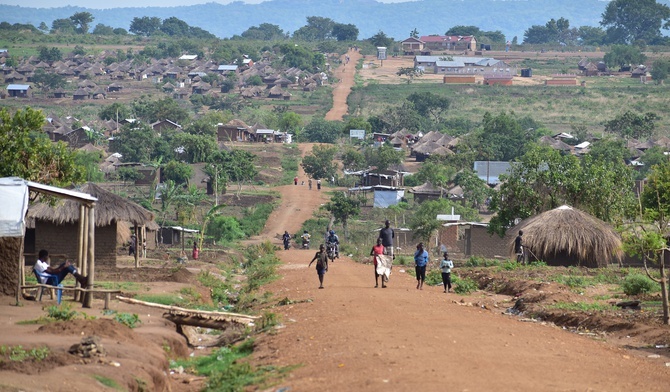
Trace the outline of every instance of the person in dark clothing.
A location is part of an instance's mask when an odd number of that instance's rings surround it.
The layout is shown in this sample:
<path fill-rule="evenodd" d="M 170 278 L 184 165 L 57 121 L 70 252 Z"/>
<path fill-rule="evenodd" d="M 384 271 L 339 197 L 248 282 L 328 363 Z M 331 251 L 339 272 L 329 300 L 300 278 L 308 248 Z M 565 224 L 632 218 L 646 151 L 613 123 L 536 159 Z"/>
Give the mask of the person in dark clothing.
<path fill-rule="evenodd" d="M 283 244 L 284 246 L 284 250 L 288 250 L 290 246 L 290 241 L 291 237 L 287 230 L 285 232 L 282 237 Z"/>
<path fill-rule="evenodd" d="M 394 239 L 394 230 L 390 226 L 390 221 L 386 219 L 385 223 L 385 227 L 380 230 L 378 239 L 380 238 L 385 249 L 385 254 L 389 256 L 394 257 L 393 243 Z"/>
<path fill-rule="evenodd" d="M 324 244 L 321 244 L 318 251 L 310 262 L 308 266 L 309 268 L 315 260 L 317 261 L 316 265 L 316 269 L 318 276 L 320 284 L 319 289 L 323 289 L 324 288 L 323 284 L 324 276 L 328 269 L 328 257 L 325 248 Z"/>
<path fill-rule="evenodd" d="M 522 240 L 523 233 L 524 232 L 520 230 L 517 237 L 515 238 L 514 247 L 515 253 L 517 257 L 517 262 L 525 263 L 523 244 L 523 238 Z"/>

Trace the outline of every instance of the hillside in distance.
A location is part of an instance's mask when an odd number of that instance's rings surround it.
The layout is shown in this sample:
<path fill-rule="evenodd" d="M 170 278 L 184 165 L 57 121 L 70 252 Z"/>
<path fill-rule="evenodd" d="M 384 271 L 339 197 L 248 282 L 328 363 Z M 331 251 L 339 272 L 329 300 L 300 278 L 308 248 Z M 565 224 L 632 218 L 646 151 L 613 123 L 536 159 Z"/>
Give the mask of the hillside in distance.
<path fill-rule="evenodd" d="M 128 29 L 133 18 L 147 16 L 165 19 L 173 16 L 210 32 L 220 38 L 230 37 L 262 23 L 276 24 L 285 31 L 291 33 L 306 24 L 306 16 L 328 17 L 339 23 L 350 23 L 358 26 L 360 39 L 367 38 L 381 31 L 398 40 L 406 39 L 415 27 L 421 35 L 442 34 L 451 27 L 458 25 L 474 25 L 485 31 L 500 30 L 510 40 L 516 36 L 522 43 L 524 31 L 533 25 L 543 25 L 550 19 L 563 17 L 569 20 L 571 27 L 588 26 L 598 26 L 608 1 L 598 0 L 422 0 L 400 3 L 379 3 L 373 0 L 272 0 L 257 4 L 248 4 L 237 2 L 224 5 L 216 3 L 176 7 L 148 7 L 116 8 L 100 10 L 77 7 L 40 8 L 0 5 L 0 20 L 12 23 L 29 23 L 37 26 L 44 21 L 49 27 L 54 19 L 67 18 L 77 12 L 88 11 L 95 17 L 92 28 L 99 23 L 110 26 Z M 670 4 L 670 0 L 662 0 L 658 3 Z"/>

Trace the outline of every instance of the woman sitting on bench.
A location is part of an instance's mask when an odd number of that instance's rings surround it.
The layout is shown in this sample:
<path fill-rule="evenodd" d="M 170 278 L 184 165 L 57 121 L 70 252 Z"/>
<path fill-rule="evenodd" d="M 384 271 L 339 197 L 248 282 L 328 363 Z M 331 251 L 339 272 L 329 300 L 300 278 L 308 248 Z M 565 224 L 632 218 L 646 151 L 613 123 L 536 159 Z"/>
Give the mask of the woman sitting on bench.
<path fill-rule="evenodd" d="M 76 268 L 68 261 L 66 261 L 55 268 L 50 266 L 50 258 L 47 250 L 40 250 L 38 254 L 38 259 L 34 267 L 34 269 L 40 281 L 37 283 L 48 284 L 56 286 L 62 282 L 68 274 L 72 274 L 83 289 L 88 287 L 88 278 L 79 274 Z"/>

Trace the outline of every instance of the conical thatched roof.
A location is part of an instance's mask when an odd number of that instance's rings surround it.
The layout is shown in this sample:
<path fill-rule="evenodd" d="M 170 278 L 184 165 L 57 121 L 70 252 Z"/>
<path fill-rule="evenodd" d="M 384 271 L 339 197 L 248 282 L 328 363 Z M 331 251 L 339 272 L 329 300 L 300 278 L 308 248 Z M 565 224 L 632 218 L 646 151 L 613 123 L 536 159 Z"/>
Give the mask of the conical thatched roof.
<path fill-rule="evenodd" d="M 139 225 L 146 224 L 154 219 L 154 215 L 150 212 L 137 204 L 129 200 L 103 189 L 97 185 L 92 183 L 87 183 L 76 190 L 81 192 L 90 194 L 98 199 L 95 206 L 95 221 L 96 226 L 106 226 L 115 221 L 123 221 Z M 28 213 L 28 217 L 43 220 L 50 221 L 56 224 L 74 223 L 79 221 L 79 203 L 69 200 L 60 201 L 53 207 L 47 204 L 39 203 L 30 207 Z"/>
<path fill-rule="evenodd" d="M 614 230 L 604 222 L 586 213 L 566 205 L 565 205 L 527 219 L 510 230 L 513 235 L 510 244 L 510 249 L 514 250 L 514 238 L 519 230 L 523 230 L 523 245 L 532 252 L 530 255 L 551 265 L 580 265 L 590 267 L 602 267 L 614 261 L 618 261 L 623 257 L 622 243 L 620 238 Z"/>

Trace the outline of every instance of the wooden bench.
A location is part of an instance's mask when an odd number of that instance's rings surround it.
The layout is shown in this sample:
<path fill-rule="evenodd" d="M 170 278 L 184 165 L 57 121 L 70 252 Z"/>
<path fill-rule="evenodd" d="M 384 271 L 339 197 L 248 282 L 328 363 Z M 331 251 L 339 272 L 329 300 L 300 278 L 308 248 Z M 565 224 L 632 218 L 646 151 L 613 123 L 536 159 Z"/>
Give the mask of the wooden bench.
<path fill-rule="evenodd" d="M 100 293 L 104 294 L 104 310 L 109 309 L 109 304 L 112 294 L 120 294 L 122 290 L 106 289 L 96 289 L 98 288 L 85 289 L 80 287 L 68 286 L 56 286 L 45 284 L 30 284 L 21 286 L 21 289 L 39 289 L 37 301 L 41 301 L 42 295 L 44 289 L 70 291 L 74 292 L 91 293 Z M 53 300 L 53 294 L 52 297 Z"/>

